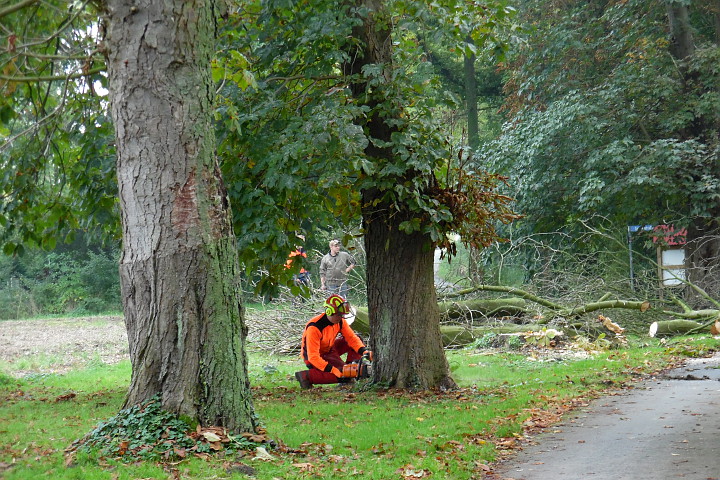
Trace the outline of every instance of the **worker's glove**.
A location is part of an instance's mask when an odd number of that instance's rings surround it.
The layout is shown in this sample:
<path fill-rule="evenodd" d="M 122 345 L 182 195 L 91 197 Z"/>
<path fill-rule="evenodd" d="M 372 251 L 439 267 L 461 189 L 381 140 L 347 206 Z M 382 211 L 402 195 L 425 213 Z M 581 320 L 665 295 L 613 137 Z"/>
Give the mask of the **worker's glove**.
<path fill-rule="evenodd" d="M 373 352 L 369 350 L 365 350 L 362 356 L 363 360 L 368 360 L 366 361 L 372 362 L 373 360 Z"/>

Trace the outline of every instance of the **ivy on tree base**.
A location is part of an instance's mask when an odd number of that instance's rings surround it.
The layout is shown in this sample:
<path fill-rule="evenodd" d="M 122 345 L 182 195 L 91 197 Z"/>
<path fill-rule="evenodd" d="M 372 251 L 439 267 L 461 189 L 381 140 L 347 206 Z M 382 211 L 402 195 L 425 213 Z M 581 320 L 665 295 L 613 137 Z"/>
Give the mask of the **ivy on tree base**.
<path fill-rule="evenodd" d="M 144 460 L 177 460 L 192 455 L 204 456 L 218 452 L 232 453 L 242 450 L 254 450 L 258 445 L 272 443 L 263 432 L 256 434 L 250 433 L 237 436 L 231 435 L 223 427 L 204 427 L 193 425 L 162 409 L 159 396 L 155 396 L 148 402 L 122 410 L 105 422 L 100 424 L 83 438 L 73 443 L 66 451 L 68 458 L 67 463 L 71 463 L 76 452 L 95 454 L 101 458 L 112 458 L 125 462 Z"/>

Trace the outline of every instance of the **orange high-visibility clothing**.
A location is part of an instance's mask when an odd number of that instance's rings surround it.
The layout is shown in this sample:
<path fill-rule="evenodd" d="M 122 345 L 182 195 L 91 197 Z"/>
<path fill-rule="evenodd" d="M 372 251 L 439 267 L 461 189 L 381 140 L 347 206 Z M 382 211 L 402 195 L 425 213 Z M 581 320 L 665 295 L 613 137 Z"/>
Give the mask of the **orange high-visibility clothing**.
<path fill-rule="evenodd" d="M 307 259 L 307 255 L 304 251 L 296 250 L 289 254 L 289 258 L 286 262 L 285 268 L 287 269 L 291 268 L 294 260 L 293 257 L 297 256 L 301 256 Z M 306 268 L 301 267 L 300 272 L 301 274 L 307 272 Z"/>
<path fill-rule="evenodd" d="M 312 318 L 306 325 L 303 333 L 301 345 L 301 356 L 303 360 L 309 367 L 313 367 L 321 371 L 329 372 L 339 378 L 342 374 L 341 370 L 327 362 L 322 356 L 330 351 L 339 334 L 343 334 L 342 335 L 349 346 L 360 355 L 367 349 L 362 341 L 353 331 L 344 319 L 337 324 L 332 324 L 329 320 L 327 316 L 323 313 Z"/>

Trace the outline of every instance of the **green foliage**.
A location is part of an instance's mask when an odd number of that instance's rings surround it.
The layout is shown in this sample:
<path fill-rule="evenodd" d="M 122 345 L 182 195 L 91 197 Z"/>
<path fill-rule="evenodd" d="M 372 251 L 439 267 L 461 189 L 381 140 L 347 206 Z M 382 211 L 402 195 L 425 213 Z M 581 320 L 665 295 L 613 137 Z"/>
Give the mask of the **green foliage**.
<path fill-rule="evenodd" d="M 2 372 L 0 372 L 0 388 L 15 384 L 16 383 L 15 379 L 7 375 Z"/>
<path fill-rule="evenodd" d="M 695 32 L 696 51 L 685 65 L 679 65 L 668 52 L 666 8 L 656 3 L 634 0 L 623 2 L 544 2 L 534 0 L 525 3 L 521 16 L 533 27 L 526 36 L 527 43 L 514 52 L 508 65 L 507 100 L 505 106 L 511 120 L 500 138 L 485 150 L 484 159 L 512 178 L 519 211 L 527 216 L 526 231 L 545 232 L 560 230 L 577 219 L 599 214 L 620 225 L 643 223 L 687 223 L 690 218 L 714 218 L 720 193 L 720 172 L 717 167 L 719 114 L 716 107 L 720 90 L 720 74 L 716 67 L 720 52 L 707 25 Z M 694 26 L 699 27 L 702 6 L 692 6 Z"/>
<path fill-rule="evenodd" d="M 0 100 L 0 194 L 0 240 L 5 254 L 20 254 L 25 246 L 38 246 L 51 250 L 59 243 L 72 240 L 77 232 L 103 239 L 117 238 L 119 230 L 114 169 L 113 133 L 105 112 L 107 107 L 95 89 L 106 88 L 106 78 L 99 74 L 103 61 L 96 47 L 97 13 L 91 8 L 92 2 L 83 3 L 82 8 L 72 2 L 51 0 L 42 4 L 31 5 L 3 17 L 3 35 L 0 50 L 0 69 L 4 94 Z"/>
<path fill-rule="evenodd" d="M 89 452 L 96 451 L 100 457 L 119 458 L 124 461 L 134 461 L 139 458 L 145 460 L 157 460 L 161 458 L 176 458 L 176 451 L 192 449 L 201 453 L 210 452 L 209 444 L 198 444 L 187 435 L 190 427 L 187 423 L 162 410 L 159 398 L 156 396 L 145 404 L 133 406 L 123 410 L 106 422 L 100 424 L 78 443 L 80 451 Z"/>
<path fill-rule="evenodd" d="M 353 36 L 366 13 L 325 0 L 297 3 L 267 2 L 248 4 L 233 14 L 221 40 L 227 45 L 214 68 L 216 78 L 223 77 L 222 101 L 217 113 L 222 166 L 234 207 L 234 224 L 240 241 L 241 261 L 252 271 L 260 264 L 267 273 L 267 285 L 290 282 L 282 267 L 286 253 L 292 249 L 294 232 L 300 231 L 311 238 L 340 224 L 356 235 L 361 208 L 370 211 L 382 203 L 406 218 L 399 228 L 407 233 L 423 231 L 437 244 L 449 244 L 445 233 L 461 230 L 469 242 L 474 234 L 482 244 L 491 236 L 492 211 L 505 212 L 506 197 L 490 196 L 501 180 L 481 171 L 465 171 L 466 155 L 458 164 L 433 114 L 453 103 L 443 92 L 431 64 L 417 61 L 423 54 L 417 39 L 431 31 L 421 21 L 431 15 L 446 35 L 496 35 L 493 26 L 511 14 L 510 8 L 497 1 L 479 18 L 464 2 L 445 2 L 430 8 L 413 2 L 393 2 L 390 7 L 404 27 L 395 29 L 393 65 L 365 64 L 355 72 L 351 67 L 360 40 Z M 385 139 L 371 133 L 370 118 L 382 119 L 393 130 Z M 484 28 L 463 25 L 462 32 L 452 30 L 459 25 L 450 19 L 481 22 Z M 372 89 L 372 99 L 352 92 L 364 84 Z M 393 153 L 382 158 L 366 154 L 369 147 Z M 361 192 L 379 192 L 361 200 Z"/>
<path fill-rule="evenodd" d="M 50 252 L 31 250 L 19 257 L 0 257 L 0 270 L 5 281 L 0 287 L 0 319 L 25 318 L 31 316 L 53 314 L 94 314 L 121 310 L 119 276 L 117 265 L 117 252 L 102 250 L 95 250 L 75 245 Z"/>
<path fill-rule="evenodd" d="M 362 132 L 351 124 L 353 106 L 342 102 L 342 84 L 334 66 L 345 57 L 335 42 L 350 35 L 351 24 L 336 3 L 318 0 L 290 6 L 283 2 L 249 4 L 231 16 L 220 40 L 226 47 L 217 62 L 216 70 L 226 72 L 246 72 L 240 77 L 253 79 L 251 83 L 225 81 L 217 114 L 218 125 L 219 153 L 233 208 L 235 230 L 239 241 L 240 260 L 251 273 L 260 267 L 267 275 L 260 284 L 260 289 L 270 289 L 275 281 L 290 285 L 292 273 L 284 268 L 286 255 L 296 247 L 295 233 L 302 233 L 319 248 L 322 243 L 316 241 L 329 235 L 342 223 L 351 224 L 357 211 L 358 192 L 339 181 L 346 172 L 347 158 L 352 155 L 357 143 L 363 141 Z"/>
<path fill-rule="evenodd" d="M 498 335 L 494 333 L 488 333 L 475 340 L 472 344 L 468 345 L 468 348 L 475 349 L 488 349 L 492 347 Z"/>

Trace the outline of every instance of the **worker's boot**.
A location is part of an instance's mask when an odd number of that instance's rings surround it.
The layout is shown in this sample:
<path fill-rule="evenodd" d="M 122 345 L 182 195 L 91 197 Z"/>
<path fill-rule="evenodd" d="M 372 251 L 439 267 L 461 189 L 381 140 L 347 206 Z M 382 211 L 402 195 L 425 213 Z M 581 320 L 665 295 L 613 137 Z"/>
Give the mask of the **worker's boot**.
<path fill-rule="evenodd" d="M 301 389 L 309 389 L 312 387 L 312 383 L 310 382 L 308 369 L 307 370 L 301 371 L 295 372 L 295 376 L 298 381 L 300 385 Z"/>

